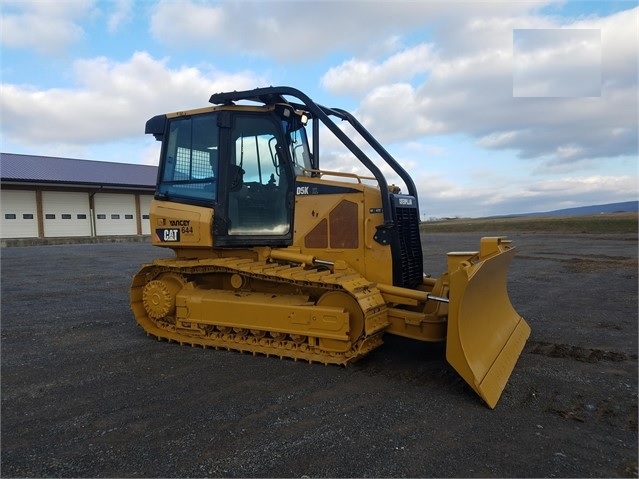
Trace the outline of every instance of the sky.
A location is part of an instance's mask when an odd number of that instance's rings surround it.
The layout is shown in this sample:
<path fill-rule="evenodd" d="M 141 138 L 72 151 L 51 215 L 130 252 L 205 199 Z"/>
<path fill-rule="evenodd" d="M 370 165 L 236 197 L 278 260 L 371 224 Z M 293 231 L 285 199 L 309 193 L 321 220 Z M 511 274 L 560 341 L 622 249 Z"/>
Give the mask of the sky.
<path fill-rule="evenodd" d="M 382 1 L 364 0 L 324 1 L 68 0 L 0 0 L 0 152 L 52 156 L 157 166 L 160 144 L 143 132 L 146 120 L 157 114 L 208 106 L 211 93 L 278 85 L 295 87 L 323 105 L 351 111 L 412 176 L 418 189 L 421 219 L 517 214 L 634 200 L 638 198 L 638 106 L 639 8 L 637 0 L 525 1 Z M 327 136 L 319 158 L 322 169 L 367 174 L 356 159 L 340 148 L 335 139 Z M 403 184 L 389 172 L 389 183 Z"/>

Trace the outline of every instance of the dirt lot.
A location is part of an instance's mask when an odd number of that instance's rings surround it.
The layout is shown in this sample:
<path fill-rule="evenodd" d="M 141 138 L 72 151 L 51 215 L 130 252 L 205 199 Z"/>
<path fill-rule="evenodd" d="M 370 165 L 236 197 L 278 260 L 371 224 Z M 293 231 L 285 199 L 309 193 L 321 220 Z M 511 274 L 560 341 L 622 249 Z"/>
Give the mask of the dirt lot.
<path fill-rule="evenodd" d="M 445 363 L 442 347 L 388 337 L 384 346 L 351 367 L 323 366 L 159 342 L 147 337 L 135 323 L 128 305 L 128 285 L 139 264 L 169 253 L 138 243 L 3 248 L 1 252 L 1 457 L 2 477 L 203 477 L 423 477 L 427 476 L 576 477 L 637 477 L 637 288 L 637 235 L 575 235 L 511 234 L 519 249 L 508 280 L 512 302 L 532 327 L 532 335 L 495 410 L 488 409 Z M 437 234 L 424 237 L 426 271 L 437 275 L 444 269 L 445 251 L 476 249 L 479 233 Z"/>

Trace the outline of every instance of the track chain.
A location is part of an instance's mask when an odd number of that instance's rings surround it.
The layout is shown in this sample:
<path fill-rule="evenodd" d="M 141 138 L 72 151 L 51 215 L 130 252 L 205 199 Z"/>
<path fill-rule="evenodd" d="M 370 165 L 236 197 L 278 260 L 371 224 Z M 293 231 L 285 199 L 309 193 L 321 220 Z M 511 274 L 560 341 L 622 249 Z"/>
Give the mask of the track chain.
<path fill-rule="evenodd" d="M 161 259 L 143 267 L 134 278 L 131 289 L 131 305 L 138 323 L 149 335 L 182 344 L 231 350 L 326 364 L 345 364 L 354 362 L 382 344 L 382 335 L 388 323 L 386 305 L 381 294 L 375 285 L 350 268 L 332 271 L 301 266 L 233 257 L 229 258 L 191 260 Z M 253 330 L 238 330 L 220 326 L 191 324 L 188 329 L 176 326 L 175 318 L 168 317 L 155 320 L 148 316 L 143 303 L 143 290 L 147 284 L 166 272 L 190 280 L 204 275 L 227 274 L 239 274 L 244 277 L 297 286 L 301 290 L 345 291 L 356 299 L 364 315 L 365 333 L 345 352 L 329 352 L 320 348 L 316 339 L 311 336 L 287 335 L 270 335 L 267 331 Z"/>

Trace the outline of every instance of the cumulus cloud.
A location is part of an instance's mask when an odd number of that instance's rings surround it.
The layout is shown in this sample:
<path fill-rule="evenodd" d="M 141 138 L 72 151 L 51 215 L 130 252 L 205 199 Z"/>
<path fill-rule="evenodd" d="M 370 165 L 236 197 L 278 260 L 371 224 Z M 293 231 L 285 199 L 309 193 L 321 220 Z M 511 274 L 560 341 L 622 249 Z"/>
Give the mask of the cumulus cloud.
<path fill-rule="evenodd" d="M 513 149 L 523 158 L 553 158 L 557 161 L 577 161 L 585 159 L 637 154 L 637 63 L 638 51 L 636 31 L 638 9 L 633 9 L 602 19 L 595 18 L 555 27 L 587 29 L 586 38 L 590 39 L 593 31 L 601 32 L 601 64 L 601 81 L 597 80 L 597 87 L 601 86 L 601 95 L 594 98 L 518 98 L 513 96 L 513 65 L 512 30 L 505 36 L 500 21 L 482 22 L 469 18 L 456 35 L 461 38 L 466 30 L 473 29 L 475 42 L 470 49 L 463 48 L 444 57 L 438 49 L 429 58 L 429 65 L 425 80 L 390 86 L 384 76 L 384 65 L 393 63 L 392 59 L 386 59 L 376 64 L 366 63 L 367 85 L 381 85 L 364 96 L 358 111 L 371 129 L 379 133 L 384 141 L 398 141 L 422 135 L 456 133 L 475 138 L 479 147 L 498 149 Z M 347 83 L 336 80 L 351 75 L 352 66 L 359 63 L 353 59 L 333 69 L 324 78 L 327 88 L 341 88 Z M 574 72 L 569 70 L 558 81 L 575 83 Z M 478 48 L 482 41 L 480 26 L 486 28 L 485 37 L 491 40 L 482 49 Z M 546 42 L 547 55 L 555 59 L 559 55 L 552 52 L 553 42 Z M 566 45 L 554 43 L 558 49 L 566 52 Z M 587 46 L 584 51 L 596 51 Z M 394 91 L 395 95 L 380 93 Z M 501 43 L 493 42 L 500 36 Z M 433 43 L 441 45 L 436 37 Z"/>
<path fill-rule="evenodd" d="M 82 38 L 85 33 L 79 22 L 87 18 L 94 12 L 94 2 L 82 0 L 69 0 L 61 2 L 37 1 L 3 1 L 3 10 L 0 16 L 0 25 L 2 32 L 0 38 L 3 46 L 11 48 L 30 49 L 46 54 L 60 54 L 70 45 Z"/>
<path fill-rule="evenodd" d="M 97 21 L 105 20 L 107 31 L 112 34 L 117 32 L 133 17 L 134 0 L 113 0 L 101 3 L 96 0 L 76 0 L 54 1 L 32 0 L 2 0 L 1 31 L 0 39 L 3 47 L 9 48 L 35 51 L 43 55 L 61 56 L 74 46 L 87 39 Z"/>
<path fill-rule="evenodd" d="M 133 0 L 118 0 L 112 2 L 113 10 L 108 14 L 107 21 L 107 28 L 110 33 L 116 33 L 122 26 L 128 22 L 133 11 Z"/>
<path fill-rule="evenodd" d="M 513 95 L 519 97 L 585 97 L 601 95 L 601 31 L 597 29 L 515 29 L 513 33 L 514 50 L 513 55 Z"/>
<path fill-rule="evenodd" d="M 157 40 L 171 46 L 224 49 L 267 56 L 290 62 L 310 61 L 345 45 L 357 55 L 327 70 L 320 83 L 331 94 L 351 96 L 359 101 L 357 116 L 384 142 L 412 141 L 426 135 L 453 133 L 475 138 L 479 147 L 490 149 L 512 149 L 523 158 L 541 158 L 550 163 L 577 161 L 594 157 L 634 154 L 637 142 L 637 8 L 603 18 L 590 17 L 560 25 L 558 20 L 533 13 L 547 2 L 395 2 L 392 8 L 381 2 L 369 2 L 364 9 L 360 2 L 313 2 L 303 9 L 292 8 L 289 2 L 225 2 L 163 1 L 151 6 L 150 30 Z M 601 96 L 595 103 L 586 99 L 533 99 L 512 97 L 519 71 L 527 65 L 527 79 L 539 78 L 544 70 L 538 68 L 540 54 L 552 60 L 553 68 L 557 68 L 557 58 L 574 57 L 574 43 L 556 42 L 556 33 L 572 32 L 572 39 L 589 42 L 593 32 L 600 32 L 600 45 L 581 49 L 583 62 L 592 59 L 592 52 L 600 46 Z M 83 34 L 78 22 L 97 7 L 89 2 L 20 2 L 21 14 L 4 14 L 5 43 L 28 46 L 37 36 L 18 33 L 46 24 L 52 37 L 59 26 L 66 36 L 58 35 L 56 41 L 37 41 L 41 45 L 56 49 Z M 100 87 L 91 87 L 85 76 L 117 73 L 123 66 L 105 70 L 98 58 L 85 68 L 77 68 L 83 96 Z M 112 2 L 107 19 L 110 31 L 115 31 L 131 12 L 131 0 Z M 535 44 L 535 49 L 516 56 L 512 46 L 518 32 L 534 32 L 534 43 L 529 37 L 517 39 L 519 44 Z M 133 105 L 142 100 L 152 88 L 143 80 L 140 88 L 130 87 L 136 99 L 126 100 Z M 411 31 L 429 30 L 431 42 L 410 44 Z M 569 67 L 557 75 L 562 84 L 584 84 L 570 80 L 578 70 Z M 27 94 L 25 88 L 8 84 L 4 90 L 10 94 Z M 330 35 L 323 28 L 308 28 L 308 24 L 332 26 Z M 358 28 L 352 28 L 353 17 L 358 19 Z M 104 86 L 103 77 L 91 79 Z M 69 91 L 55 92 L 63 98 Z M 206 89 L 211 84 L 201 77 Z"/>
<path fill-rule="evenodd" d="M 106 142 L 119 138 L 128 138 L 143 134 L 145 121 L 154 114 L 205 106 L 211 93 L 238 88 L 249 88 L 263 80 L 250 73 L 231 73 L 212 70 L 205 71 L 192 67 L 168 68 L 168 59 L 156 59 L 143 52 L 138 52 L 125 62 L 115 62 L 104 57 L 75 61 L 74 70 L 78 84 L 76 88 L 39 90 L 19 85 L 3 84 L 0 108 L 3 113 L 4 133 L 10 140 L 29 144 L 54 143 L 76 144 Z"/>
<path fill-rule="evenodd" d="M 376 136 L 383 142 L 389 142 L 406 141 L 426 135 L 441 133 L 446 131 L 446 126 L 435 116 L 425 115 L 424 112 L 429 109 L 430 98 L 421 97 L 409 83 L 398 83 L 378 86 L 364 97 L 356 114 L 361 122 Z"/>
<path fill-rule="evenodd" d="M 491 184 L 481 183 L 465 185 L 449 181 L 437 174 L 422 174 L 416 178 L 421 184 L 429 184 L 430 188 L 420 191 L 420 209 L 424 217 L 464 216 L 469 217 L 482 217 L 503 214 L 503 205 L 508 205 L 508 212 L 513 213 L 540 212 L 591 204 L 599 204 L 628 201 L 629 198 L 636 198 L 637 184 L 636 178 L 627 175 L 615 176 L 606 176 L 598 175 L 582 177 L 572 176 L 556 179 L 529 181 L 512 181 L 496 189 Z"/>
<path fill-rule="evenodd" d="M 164 1 L 159 3 L 151 17 L 151 32 L 158 40 L 166 43 L 187 45 L 209 41 L 216 41 L 222 37 L 225 29 L 225 25 L 229 25 L 230 19 L 222 5 L 216 5 L 196 3 L 189 1 L 182 2 Z"/>
<path fill-rule="evenodd" d="M 322 79 L 322 85 L 333 93 L 338 94 L 363 94 L 377 87 L 412 79 L 416 76 L 427 73 L 433 65 L 432 45 L 421 44 L 414 47 L 405 49 L 391 56 L 380 63 L 368 60 L 351 59 L 335 67 L 329 69 Z"/>
<path fill-rule="evenodd" d="M 593 15 L 568 20 L 540 13 L 555 0 L 516 2 L 441 1 L 437 2 L 304 2 L 304 9 L 288 1 L 219 2 L 190 0 L 143 3 L 152 39 L 140 52 L 116 59 L 93 54 L 69 67 L 60 62 L 58 88 L 36 88 L 17 81 L 3 84 L 0 101 L 3 117 L 2 138 L 29 148 L 63 155 L 89 144 L 96 149 L 142 135 L 144 123 L 153 114 L 203 106 L 212 92 L 271 84 L 274 77 L 287 78 L 312 71 L 324 96 L 339 95 L 384 145 L 405 155 L 399 159 L 424 186 L 420 203 L 428 212 L 437 203 L 442 216 L 473 209 L 472 215 L 498 213 L 496 203 L 508 201 L 510 211 L 523 210 L 526 199 L 555 201 L 548 209 L 603 190 L 611 201 L 636 197 L 636 180 L 611 172 L 610 177 L 590 175 L 584 182 L 568 173 L 617 157 L 637 161 L 637 22 L 639 7 L 603 17 Z M 70 0 L 61 2 L 3 0 L 2 48 L 29 50 L 59 58 L 89 44 L 82 44 L 99 22 L 109 35 L 120 31 L 134 19 L 136 4 L 131 0 L 100 2 Z M 508 152 L 528 162 L 525 170 L 539 177 L 519 184 L 495 177 L 488 186 L 480 186 L 485 179 L 461 171 L 454 179 L 435 172 L 421 173 L 425 156 L 438 156 L 437 161 L 453 163 L 452 153 L 433 139 L 442 135 L 472 143 L 482 152 Z M 582 78 L 599 51 L 599 97 L 545 98 L 551 89 Z M 335 170 L 366 174 L 347 160 L 334 138 L 321 145 L 323 166 Z M 566 31 L 599 32 L 599 42 L 587 47 L 554 41 L 542 33 Z M 175 62 L 183 52 L 233 65 L 247 65 L 222 69 L 209 64 Z M 535 49 L 517 51 L 517 31 L 536 32 Z M 150 142 L 141 155 L 150 163 L 157 160 L 157 144 Z M 540 90 L 533 82 L 545 76 L 551 71 L 558 81 Z M 543 174 L 566 174 L 571 180 L 546 184 Z M 430 145 L 432 155 L 413 153 Z M 523 79 L 527 90 L 513 90 Z"/>
<path fill-rule="evenodd" d="M 519 14 L 546 2 L 498 2 L 490 3 L 473 1 L 431 2 L 400 1 L 394 2 L 356 2 L 310 1 L 304 3 L 304 9 L 288 1 L 252 1 L 211 3 L 188 0 L 177 2 L 167 0 L 157 3 L 152 18 L 152 32 L 157 40 L 168 45 L 192 46 L 195 42 L 214 50 L 233 48 L 246 53 L 272 58 L 286 62 L 312 62 L 337 49 L 347 48 L 370 56 L 394 44 L 399 48 L 397 31 L 405 35 L 417 29 L 431 28 L 429 24 L 445 24 L 463 13 L 482 12 L 489 14 L 496 11 Z"/>

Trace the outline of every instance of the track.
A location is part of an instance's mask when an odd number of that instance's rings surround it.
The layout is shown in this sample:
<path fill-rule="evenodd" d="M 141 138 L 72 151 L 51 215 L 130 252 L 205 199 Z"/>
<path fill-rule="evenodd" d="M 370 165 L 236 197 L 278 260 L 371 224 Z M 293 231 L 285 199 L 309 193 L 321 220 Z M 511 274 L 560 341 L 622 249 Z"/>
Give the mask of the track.
<path fill-rule="evenodd" d="M 187 344 L 329 364 L 345 364 L 354 362 L 382 344 L 381 335 L 388 324 L 386 304 L 376 287 L 352 269 L 330 270 L 233 257 L 229 258 L 194 260 L 157 260 L 141 269 L 134 278 L 131 287 L 131 305 L 138 323 L 147 333 L 161 339 Z"/>

